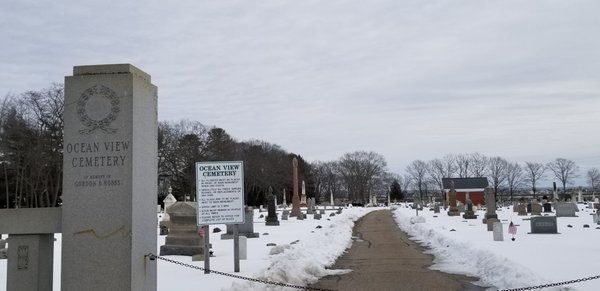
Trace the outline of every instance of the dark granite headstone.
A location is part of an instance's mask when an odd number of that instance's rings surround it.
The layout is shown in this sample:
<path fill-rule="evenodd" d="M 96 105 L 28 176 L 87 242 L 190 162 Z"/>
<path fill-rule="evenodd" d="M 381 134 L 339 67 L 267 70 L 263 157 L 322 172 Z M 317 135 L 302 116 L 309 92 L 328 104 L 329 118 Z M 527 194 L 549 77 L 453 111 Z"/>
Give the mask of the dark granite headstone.
<path fill-rule="evenodd" d="M 465 212 L 462 217 L 465 219 L 476 219 L 478 216 L 474 214 L 472 201 L 469 199 L 467 199 L 466 202 L 466 208 Z"/>
<path fill-rule="evenodd" d="M 554 212 L 552 210 L 552 205 L 549 203 L 547 202 L 543 204 L 543 212 L 546 213 L 550 213 Z"/>
<path fill-rule="evenodd" d="M 531 224 L 531 234 L 554 234 L 558 233 L 557 230 L 557 216 L 536 216 L 531 218 L 530 222 Z"/>
<path fill-rule="evenodd" d="M 265 220 L 265 225 L 270 226 L 276 226 L 280 225 L 279 221 L 277 217 L 275 201 L 275 197 L 272 192 L 272 187 L 269 187 L 269 194 L 267 198 L 267 204 L 268 214 Z"/>

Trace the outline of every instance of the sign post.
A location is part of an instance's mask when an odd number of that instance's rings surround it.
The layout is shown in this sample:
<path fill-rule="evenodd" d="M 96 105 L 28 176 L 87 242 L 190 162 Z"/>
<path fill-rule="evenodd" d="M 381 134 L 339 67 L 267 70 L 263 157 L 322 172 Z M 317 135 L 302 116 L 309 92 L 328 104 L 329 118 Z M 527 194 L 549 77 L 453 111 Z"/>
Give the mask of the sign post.
<path fill-rule="evenodd" d="M 237 224 L 233 225 L 234 235 L 234 239 L 233 237 L 234 243 L 234 272 L 240 272 L 240 263 L 239 244 L 239 226 L 240 225 Z"/>
<path fill-rule="evenodd" d="M 206 226 L 205 233 L 205 246 L 209 245 L 208 225 L 213 224 L 234 224 L 234 228 L 245 222 L 244 197 L 244 186 L 243 165 L 243 161 L 222 161 L 218 162 L 200 162 L 196 163 L 197 203 L 197 226 Z M 208 246 L 204 248 L 205 267 L 205 273 L 209 272 L 210 264 Z M 239 272 L 239 256 L 234 259 L 235 271 Z M 238 251 L 239 246 L 234 246 L 234 252 Z"/>

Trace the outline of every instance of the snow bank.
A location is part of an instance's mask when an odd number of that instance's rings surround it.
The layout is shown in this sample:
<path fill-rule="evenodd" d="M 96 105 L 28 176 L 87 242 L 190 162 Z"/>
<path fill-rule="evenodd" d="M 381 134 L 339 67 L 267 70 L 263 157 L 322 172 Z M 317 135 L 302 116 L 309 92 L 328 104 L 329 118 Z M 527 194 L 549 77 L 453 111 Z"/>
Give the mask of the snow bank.
<path fill-rule="evenodd" d="M 332 270 L 327 268 L 334 264 L 337 258 L 343 254 L 346 249 L 350 247 L 352 243 L 351 236 L 355 221 L 369 212 L 381 208 L 350 208 L 344 210 L 341 214 L 331 218 L 329 226 L 319 229 L 315 229 L 310 238 L 301 239 L 297 244 L 289 244 L 289 248 L 282 248 L 283 251 L 268 257 L 268 266 L 255 274 L 254 278 L 271 281 L 303 286 L 314 283 L 323 276 L 341 274 L 349 272 L 351 270 Z M 231 290 L 241 291 L 250 290 L 298 290 L 277 286 L 245 281 L 233 282 Z"/>
<path fill-rule="evenodd" d="M 484 212 L 479 212 L 479 218 L 474 220 L 466 220 L 461 217 L 448 217 L 445 213 L 435 214 L 429 211 L 419 212 L 422 216 L 427 217 L 427 223 L 414 223 L 421 220 L 415 217 L 413 209 L 399 208 L 394 211 L 394 216 L 401 229 L 409 234 L 412 239 L 429 248 L 428 253 L 434 256 L 434 264 L 431 268 L 445 272 L 460 274 L 476 277 L 481 280 L 476 283 L 483 286 L 493 286 L 499 289 L 517 288 L 565 281 L 558 274 L 565 270 L 564 266 L 560 265 L 561 257 L 566 256 L 579 257 L 574 253 L 544 253 L 544 249 L 554 250 L 554 243 L 560 246 L 559 235 L 526 235 L 529 221 L 523 221 L 522 218 L 513 217 L 511 212 L 499 212 L 500 217 L 509 217 L 504 222 L 512 220 L 519 224 L 520 229 L 515 241 L 511 241 L 507 231 L 508 226 L 504 225 L 504 241 L 499 242 L 493 241 L 493 232 L 487 232 L 486 226 L 481 222 Z M 581 290 L 599 290 L 600 282 L 587 282 Z M 554 267 L 549 269 L 540 258 L 551 256 L 554 262 Z M 547 288 L 542 290 L 577 290 L 570 286 Z M 584 272 L 568 280 L 584 277 Z M 575 262 L 571 262 L 572 266 L 579 265 Z M 584 249 L 577 252 L 586 253 Z"/>

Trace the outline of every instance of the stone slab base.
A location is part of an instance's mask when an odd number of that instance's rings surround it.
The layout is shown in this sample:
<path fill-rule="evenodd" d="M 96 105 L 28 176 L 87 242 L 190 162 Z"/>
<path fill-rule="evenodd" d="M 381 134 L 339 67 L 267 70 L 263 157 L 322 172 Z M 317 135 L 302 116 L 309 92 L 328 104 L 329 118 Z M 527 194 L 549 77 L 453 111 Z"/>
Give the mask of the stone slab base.
<path fill-rule="evenodd" d="M 241 233 L 240 231 L 239 236 L 244 236 L 247 238 L 257 238 L 259 237 L 259 233 Z M 226 233 L 221 235 L 221 239 L 224 240 L 233 239 L 233 234 Z"/>
<path fill-rule="evenodd" d="M 203 247 L 199 246 L 186 246 L 168 245 L 164 245 L 160 247 L 160 256 L 175 255 L 191 256 L 198 255 L 203 255 L 203 251 L 204 251 Z"/>

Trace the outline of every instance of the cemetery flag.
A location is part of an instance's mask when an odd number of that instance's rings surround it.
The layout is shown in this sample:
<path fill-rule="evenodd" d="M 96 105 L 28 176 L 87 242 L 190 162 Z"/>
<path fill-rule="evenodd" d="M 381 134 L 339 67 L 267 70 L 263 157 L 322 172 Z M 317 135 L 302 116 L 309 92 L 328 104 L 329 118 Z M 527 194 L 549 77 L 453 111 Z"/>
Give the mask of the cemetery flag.
<path fill-rule="evenodd" d="M 509 234 L 516 235 L 517 231 L 517 228 L 512 221 L 511 221 L 509 225 L 509 226 L 508 230 Z"/>

